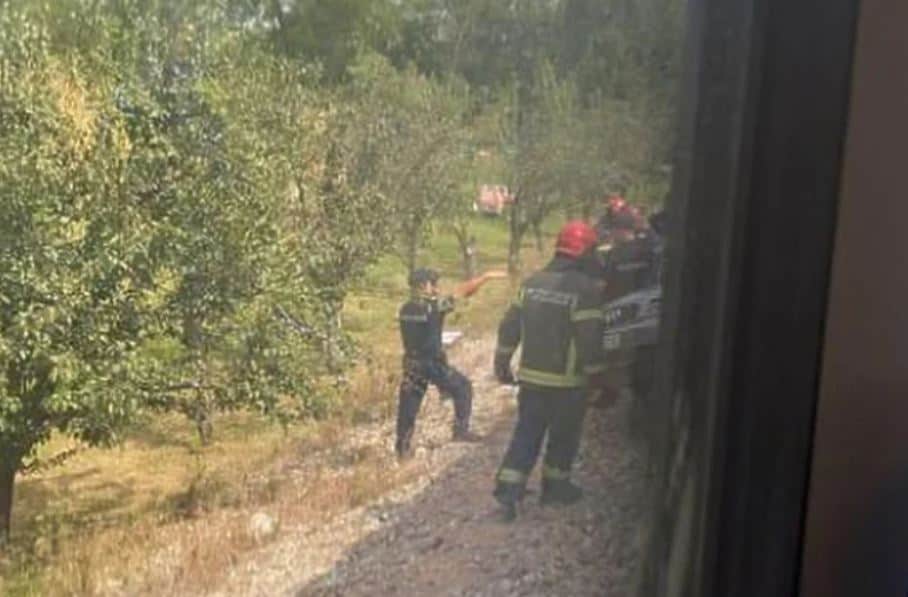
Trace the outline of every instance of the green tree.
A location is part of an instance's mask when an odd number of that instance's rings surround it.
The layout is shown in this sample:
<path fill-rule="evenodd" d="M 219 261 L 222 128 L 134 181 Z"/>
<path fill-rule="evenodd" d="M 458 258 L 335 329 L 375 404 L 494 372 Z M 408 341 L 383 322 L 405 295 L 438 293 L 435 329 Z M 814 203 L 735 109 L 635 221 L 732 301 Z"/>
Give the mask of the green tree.
<path fill-rule="evenodd" d="M 397 135 L 390 120 L 382 118 L 381 104 L 363 104 L 361 92 L 339 91 L 316 84 L 317 74 L 291 61 L 265 56 L 242 71 L 225 64 L 234 74 L 221 80 L 223 95 L 230 100 L 236 135 L 230 145 L 247 147 L 244 171 L 253 182 L 257 193 L 278 198 L 275 209 L 287 239 L 287 258 L 297 295 L 303 300 L 293 316 L 319 332 L 330 371 L 339 372 L 350 348 L 341 323 L 342 306 L 351 288 L 368 267 L 390 251 L 396 237 L 395 203 L 389 196 L 384 176 L 395 155 L 391 144 Z M 288 301 L 281 306 L 293 312 Z"/>
<path fill-rule="evenodd" d="M 224 38 L 185 36 L 181 52 L 158 57 L 164 77 L 138 77 L 128 99 L 129 111 L 138 113 L 142 141 L 160 149 L 133 170 L 152 175 L 138 178 L 136 186 L 149 188 L 147 199 L 155 214 L 154 256 L 176 280 L 176 288 L 160 311 L 155 334 L 142 353 L 155 367 L 141 383 L 149 404 L 161 410 L 178 410 L 194 421 L 203 444 L 210 441 L 216 412 L 247 409 L 282 418 L 288 414 L 318 414 L 325 409 L 310 380 L 320 374 L 323 356 L 333 357 L 322 307 L 326 289 L 300 273 L 315 255 L 298 249 L 299 232 L 286 225 L 293 208 L 288 193 L 288 178 L 276 185 L 275 160 L 282 155 L 300 156 L 288 173 L 299 176 L 322 157 L 313 153 L 322 119 L 313 106 L 304 69 L 281 69 L 281 64 L 253 47 Z M 147 107 L 131 98 L 150 98 Z M 285 145 L 276 151 L 274 141 L 279 138 Z M 154 55 L 156 45 L 141 54 Z"/>
<path fill-rule="evenodd" d="M 462 184 L 470 149 L 467 122 L 469 96 L 464 85 L 431 79 L 411 69 L 399 73 L 384 57 L 373 54 L 364 57 L 355 69 L 353 100 L 364 121 L 359 125 L 372 137 L 361 141 L 373 147 L 375 159 L 370 175 L 389 202 L 386 225 L 390 224 L 396 235 L 395 252 L 410 271 L 416 266 L 419 250 L 424 247 L 436 222 L 464 208 Z"/>
<path fill-rule="evenodd" d="M 263 5 L 264 12 L 275 25 L 270 32 L 270 37 L 275 47 L 283 54 L 321 65 L 321 72 L 326 81 L 334 83 L 345 81 L 349 75 L 348 70 L 363 52 L 377 52 L 387 56 L 399 43 L 403 16 L 401 3 L 370 0 L 333 0 L 329 2 L 318 0 L 267 0 Z"/>
<path fill-rule="evenodd" d="M 524 238 L 530 230 L 536 233 L 537 245 L 541 245 L 541 225 L 547 216 L 570 202 L 576 189 L 577 159 L 591 148 L 578 141 L 584 139 L 582 128 L 586 126 L 572 81 L 558 79 L 551 63 L 545 62 L 539 65 L 533 90 L 528 99 L 523 99 L 515 83 L 508 93 L 502 95 L 491 110 L 498 129 L 499 150 L 506 160 L 509 184 L 515 197 L 515 201 L 508 214 L 510 236 L 509 243 L 509 269 L 513 274 L 520 270 L 520 254 Z"/>
<path fill-rule="evenodd" d="M 7 7 L 0 9 L 0 538 L 9 534 L 15 476 L 35 455 L 35 450 L 57 430 L 94 445 L 114 441 L 121 426 L 139 406 L 128 380 L 143 365 L 135 357 L 143 322 L 158 300 L 157 292 L 148 282 L 149 248 L 153 232 L 152 213 L 127 189 L 125 173 L 132 149 L 123 116 L 114 108 L 115 82 L 101 70 L 76 58 L 65 61 L 48 54 L 49 38 L 45 31 L 20 13 Z"/>

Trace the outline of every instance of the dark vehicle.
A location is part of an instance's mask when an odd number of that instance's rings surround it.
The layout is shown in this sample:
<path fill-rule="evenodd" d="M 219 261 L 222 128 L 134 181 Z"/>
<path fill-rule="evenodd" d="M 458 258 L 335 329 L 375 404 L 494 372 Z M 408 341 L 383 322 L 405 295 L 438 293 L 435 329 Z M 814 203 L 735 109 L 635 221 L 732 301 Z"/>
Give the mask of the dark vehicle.
<path fill-rule="evenodd" d="M 608 303 L 604 310 L 606 326 L 603 341 L 610 367 L 615 375 L 619 375 L 623 369 L 631 388 L 636 398 L 644 398 L 652 388 L 655 352 L 659 334 L 660 308 L 662 293 L 661 284 L 632 293 Z"/>

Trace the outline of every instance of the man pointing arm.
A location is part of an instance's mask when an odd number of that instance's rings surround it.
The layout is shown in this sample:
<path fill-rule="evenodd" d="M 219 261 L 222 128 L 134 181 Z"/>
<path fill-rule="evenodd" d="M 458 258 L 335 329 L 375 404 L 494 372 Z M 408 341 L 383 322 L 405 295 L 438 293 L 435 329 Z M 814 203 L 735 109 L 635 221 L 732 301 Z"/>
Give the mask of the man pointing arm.
<path fill-rule="evenodd" d="M 439 296 L 438 284 L 439 275 L 434 269 L 420 268 L 413 271 L 409 278 L 411 297 L 401 308 L 398 316 L 403 347 L 403 374 L 398 397 L 398 411 L 395 449 L 400 458 L 408 458 L 412 452 L 412 440 L 417 416 L 429 384 L 434 385 L 442 396 L 453 398 L 455 414 L 453 437 L 455 441 L 475 442 L 480 439 L 469 430 L 472 407 L 473 389 L 470 380 L 459 371 L 448 364 L 443 345 L 442 338 L 445 317 L 454 309 L 455 298 L 470 296 L 489 280 L 503 277 L 499 272 L 491 272 L 460 285 L 447 297 Z"/>

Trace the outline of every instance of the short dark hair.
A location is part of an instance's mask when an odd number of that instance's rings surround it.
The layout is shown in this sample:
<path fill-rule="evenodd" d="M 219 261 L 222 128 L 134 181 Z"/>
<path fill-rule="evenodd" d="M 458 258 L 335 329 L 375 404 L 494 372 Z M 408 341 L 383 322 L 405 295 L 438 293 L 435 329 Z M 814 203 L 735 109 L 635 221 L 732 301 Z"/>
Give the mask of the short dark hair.
<path fill-rule="evenodd" d="M 424 284 L 430 282 L 434 284 L 437 282 L 440 276 L 436 270 L 428 268 L 417 268 L 410 273 L 408 281 L 411 288 L 415 288 L 420 287 Z"/>

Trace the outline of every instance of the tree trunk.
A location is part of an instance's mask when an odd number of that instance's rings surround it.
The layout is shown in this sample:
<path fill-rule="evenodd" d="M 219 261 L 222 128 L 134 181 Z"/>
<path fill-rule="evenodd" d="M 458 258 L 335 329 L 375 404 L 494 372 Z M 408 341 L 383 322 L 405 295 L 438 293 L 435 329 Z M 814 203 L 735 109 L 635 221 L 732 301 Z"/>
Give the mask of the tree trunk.
<path fill-rule="evenodd" d="M 11 526 L 11 520 L 14 492 L 14 488 L 16 473 L 20 465 L 20 461 L 19 457 L 8 459 L 4 453 L 4 461 L 0 463 L 0 546 L 3 546 L 7 541 L 9 537 Z"/>
<path fill-rule="evenodd" d="M 343 327 L 343 323 L 341 318 L 344 299 L 341 299 L 336 302 L 332 301 L 329 306 L 330 312 L 329 318 L 330 322 L 328 326 L 325 347 L 326 364 L 330 373 L 337 375 L 343 371 L 345 358 L 340 345 Z M 412 272 L 413 264 L 408 271 Z"/>
<path fill-rule="evenodd" d="M 545 251 L 541 226 L 541 222 L 535 220 L 532 224 L 533 231 L 535 239 L 537 251 L 542 255 Z"/>
<path fill-rule="evenodd" d="M 453 231 L 461 253 L 465 281 L 474 278 L 477 274 L 477 259 L 475 238 L 469 235 L 468 230 L 464 227 L 454 226 Z"/>
<path fill-rule="evenodd" d="M 477 276 L 477 263 L 476 248 L 471 244 L 466 245 L 468 246 L 462 247 L 462 251 L 464 270 L 464 280 L 470 280 Z"/>
<path fill-rule="evenodd" d="M 202 446 L 206 446 L 210 445 L 213 438 L 213 418 L 212 407 L 204 391 L 200 390 L 189 406 L 189 410 L 188 415 L 195 425 Z"/>
<path fill-rule="evenodd" d="M 521 268 L 521 258 L 520 254 L 522 241 L 524 233 L 522 226 L 512 230 L 509 244 L 508 261 L 508 272 L 513 275 L 519 273 Z"/>
<path fill-rule="evenodd" d="M 408 270 L 408 274 L 412 273 L 416 268 L 416 263 L 418 250 L 417 245 L 417 236 L 414 234 L 408 236 L 407 240 L 406 255 L 406 263 Z"/>
<path fill-rule="evenodd" d="M 197 418 L 195 422 L 201 445 L 204 446 L 208 446 L 211 444 L 213 437 L 213 423 L 211 415 L 207 410 L 200 410 Z"/>
<path fill-rule="evenodd" d="M 525 226 L 521 221 L 521 211 L 516 202 L 512 207 L 509 216 L 509 226 L 510 232 L 508 256 L 508 273 L 514 275 L 520 272 L 520 254 L 522 241 L 525 230 Z"/>

